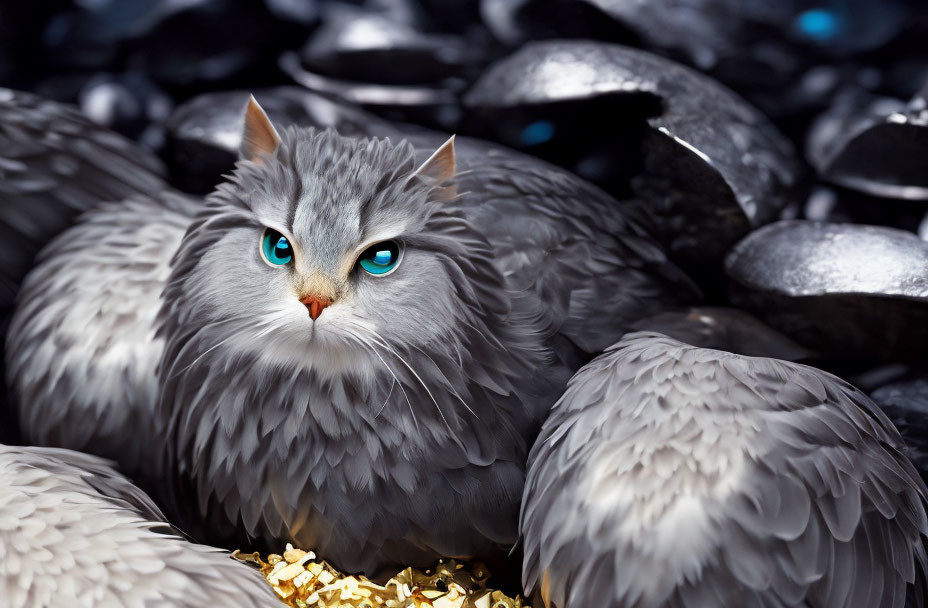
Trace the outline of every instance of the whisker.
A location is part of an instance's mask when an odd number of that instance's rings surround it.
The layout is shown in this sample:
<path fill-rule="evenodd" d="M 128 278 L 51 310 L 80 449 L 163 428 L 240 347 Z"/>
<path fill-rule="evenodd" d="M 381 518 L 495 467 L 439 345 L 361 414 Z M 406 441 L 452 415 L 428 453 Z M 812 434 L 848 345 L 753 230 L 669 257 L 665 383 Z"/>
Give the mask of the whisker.
<path fill-rule="evenodd" d="M 391 368 L 384 363 L 392 377 L 391 384 L 388 394 L 382 405 L 377 412 L 374 419 L 375 421 L 381 415 L 390 399 L 394 388 L 398 383 L 397 377 Z M 351 339 L 352 339 L 362 346 L 373 350 L 372 346 L 365 343 L 360 336 L 347 335 Z M 401 385 L 400 383 L 401 390 L 403 390 Z M 409 407 L 411 408 L 411 403 Z"/>
<path fill-rule="evenodd" d="M 237 332 L 222 340 L 199 355 L 188 365 L 171 376 L 172 379 L 186 372 L 196 364 L 200 360 L 215 349 L 221 346 L 227 342 L 238 336 Z"/>
<path fill-rule="evenodd" d="M 372 343 L 378 344 L 390 352 L 400 360 L 410 371 L 423 387 L 435 406 L 446 427 L 450 433 L 454 433 L 438 403 L 427 386 L 419 375 L 410 364 L 391 347 L 389 345 L 381 335 L 371 328 L 366 329 L 377 341 Z"/>
<path fill-rule="evenodd" d="M 385 400 L 375 416 L 375 421 L 381 415 L 385 408 L 389 400 L 392 395 L 393 387 L 397 384 L 395 378 L 391 383 L 391 387 Z"/>
<path fill-rule="evenodd" d="M 199 355 L 188 365 L 171 376 L 172 379 L 186 372 L 204 357 L 217 348 L 223 345 L 229 341 L 242 335 L 243 331 L 235 331 L 230 335 L 205 351 Z M 267 327 L 258 333 L 256 337 L 263 337 L 272 331 L 277 328 L 273 323 L 287 317 L 289 313 L 282 314 L 260 322 L 257 326 L 267 325 Z M 215 325 L 231 322 L 231 318 L 215 323 Z"/>
<path fill-rule="evenodd" d="M 448 377 L 444 373 L 434 360 L 430 356 L 427 352 L 413 344 L 414 345 L 410 345 L 428 358 L 439 373 L 446 381 L 452 393 L 473 416 L 479 420 L 479 416 L 473 411 L 456 390 Z"/>
<path fill-rule="evenodd" d="M 369 343 L 363 339 L 363 336 L 359 335 L 355 336 L 351 336 L 363 346 L 368 347 L 381 361 L 393 378 L 395 384 L 398 384 L 404 395 L 408 407 L 417 431 L 419 430 L 418 422 L 407 393 L 398 378 L 394 372 L 379 353 L 376 350 L 373 343 Z M 380 411 L 383 412 L 383 406 Z M 392 392 L 392 384 L 391 386 L 391 394 Z M 359 324 L 357 327 L 360 328 Z"/>

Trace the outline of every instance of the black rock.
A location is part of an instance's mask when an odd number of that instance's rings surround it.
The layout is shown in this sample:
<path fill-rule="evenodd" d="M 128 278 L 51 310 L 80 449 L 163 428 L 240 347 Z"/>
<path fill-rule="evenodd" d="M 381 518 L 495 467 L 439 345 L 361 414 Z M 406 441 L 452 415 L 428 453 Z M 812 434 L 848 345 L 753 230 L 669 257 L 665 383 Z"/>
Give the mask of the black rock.
<path fill-rule="evenodd" d="M 682 3 L 675 0 L 652 0 L 646 3 L 635 0 L 578 0 L 594 6 L 633 31 L 649 46 L 678 52 L 695 65 L 708 69 L 721 62 L 734 59 L 736 54 L 762 56 L 762 49 L 778 43 L 786 43 L 807 53 L 814 49 L 831 56 L 846 56 L 879 47 L 899 33 L 905 24 L 907 9 L 904 0 L 888 0 L 876 4 L 868 0 L 845 0 L 838 2 L 771 2 L 763 0 L 698 0 Z"/>
<path fill-rule="evenodd" d="M 82 2 L 56 15 L 45 28 L 43 39 L 48 63 L 56 68 L 99 70 L 131 70 L 145 73 L 148 78 L 162 85 L 174 87 L 197 87 L 244 78 L 260 79 L 282 51 L 299 43 L 305 35 L 305 25 L 293 22 L 290 15 L 283 16 L 278 2 L 273 11 L 262 2 L 243 3 L 230 0 L 194 0 L 182 2 L 167 0 L 153 0 L 149 2 Z"/>
<path fill-rule="evenodd" d="M 582 38 L 639 45 L 642 41 L 631 29 L 611 18 L 593 3 L 584 1 L 530 0 L 480 0 L 479 4 L 482 21 L 499 42 L 510 47 L 518 47 L 528 41 L 556 38 Z"/>
<path fill-rule="evenodd" d="M 872 393 L 872 398 L 900 431 L 906 443 L 906 454 L 919 471 L 923 479 L 928 483 L 928 377 L 922 376 L 883 386 Z"/>
<path fill-rule="evenodd" d="M 341 7 L 331 11 L 300 52 L 302 62 L 309 70 L 344 79 L 383 84 L 409 84 L 433 82 L 445 78 L 461 75 L 466 64 L 477 62 L 479 55 L 471 50 L 480 47 L 467 45 L 461 36 L 425 33 L 409 25 L 395 21 L 385 15 L 367 12 L 355 7 Z"/>
<path fill-rule="evenodd" d="M 414 122 L 435 128 L 454 131 L 461 117 L 458 95 L 466 84 L 460 79 L 445 79 L 440 84 L 424 85 L 398 85 L 376 84 L 338 79 L 304 69 L 296 53 L 286 53 L 281 57 L 280 65 L 293 81 L 310 91 L 339 99 L 349 104 L 360 106 L 390 120 L 405 122 Z"/>
<path fill-rule="evenodd" d="M 421 5 L 431 24 L 440 31 L 455 32 L 460 32 L 463 28 L 480 22 L 479 1 L 475 0 L 405 0 Z M 403 0 L 368 0 L 368 4 L 376 5 L 382 3 L 389 4 Z"/>
<path fill-rule="evenodd" d="M 420 0 L 364 0 L 363 7 L 367 13 L 384 17 L 395 23 L 403 25 L 421 31 L 434 29 L 437 23 L 432 15 L 428 15 L 423 4 Z M 456 23 L 453 29 L 457 31 L 463 30 L 469 22 L 464 21 Z M 338 10 L 343 10 L 345 5 L 337 4 Z"/>
<path fill-rule="evenodd" d="M 575 41 L 549 41 L 529 44 L 511 56 L 492 65 L 465 96 L 465 104 L 493 138 L 561 164 L 623 197 L 623 185 L 649 203 L 673 257 L 691 269 L 719 264 L 726 250 L 752 228 L 775 219 L 780 209 L 797 195 L 801 171 L 790 145 L 761 114 L 721 85 L 683 66 L 650 54 L 616 45 Z"/>
<path fill-rule="evenodd" d="M 873 195 L 912 200 L 928 200 L 928 173 L 923 159 L 928 158 L 928 90 L 923 90 L 907 104 L 899 100 L 856 93 L 839 97 L 832 108 L 817 120 L 810 132 L 807 144 L 807 157 L 821 177 L 832 182 Z"/>
<path fill-rule="evenodd" d="M 752 233 L 737 245 L 726 259 L 726 269 L 730 282 L 730 293 L 733 303 L 748 309 L 777 329 L 804 345 L 835 361 L 900 361 L 925 359 L 928 336 L 928 244 L 909 232 L 881 227 L 784 220 Z"/>
<path fill-rule="evenodd" d="M 844 0 L 840 2 L 770 2 L 763 0 L 692 0 L 685 2 L 674 0 L 576 0 L 559 3 L 548 0 L 481 0 L 481 13 L 495 35 L 509 44 L 517 44 L 543 36 L 594 36 L 605 29 L 604 21 L 612 21 L 616 27 L 636 37 L 641 45 L 680 57 L 706 71 L 741 54 L 741 59 L 763 64 L 765 48 L 769 59 L 770 47 L 776 44 L 795 47 L 797 52 L 817 51 L 832 56 L 846 56 L 877 48 L 893 38 L 903 29 L 910 9 L 903 0 L 889 0 L 876 4 L 867 0 Z"/>
<path fill-rule="evenodd" d="M 244 111 L 250 91 L 230 91 L 226 92 L 203 94 L 178 107 L 167 122 L 168 139 L 166 151 L 174 182 L 180 187 L 190 192 L 202 193 L 209 192 L 234 163 L 241 143 Z M 297 87 L 278 87 L 255 90 L 254 94 L 273 122 L 280 126 L 295 125 L 333 127 L 344 135 L 365 135 L 377 118 L 349 105 L 336 103 L 324 97 Z"/>
<path fill-rule="evenodd" d="M 122 74 L 97 74 L 84 85 L 78 95 L 77 102 L 83 113 L 95 122 L 136 140 L 149 149 L 159 149 L 163 143 L 163 129 L 162 124 L 169 116 L 173 108 L 173 101 L 169 96 L 138 72 L 130 72 Z"/>
<path fill-rule="evenodd" d="M 806 361 L 814 358 L 815 354 L 748 313 L 737 309 L 717 307 L 696 307 L 681 311 L 667 311 L 640 321 L 633 326 L 635 330 L 658 332 L 693 346 L 721 350 L 747 356 L 768 357 L 791 361 Z"/>
<path fill-rule="evenodd" d="M 803 219 L 836 223 L 851 223 L 892 227 L 916 233 L 924 229 L 925 206 L 905 200 L 878 197 L 862 192 L 838 186 L 822 184 L 814 187 L 801 209 L 792 219 Z"/>
<path fill-rule="evenodd" d="M 270 12 L 277 18 L 297 23 L 303 26 L 309 26 L 314 24 L 317 20 L 319 16 L 319 6 L 315 0 L 264 0 L 265 4 Z"/>

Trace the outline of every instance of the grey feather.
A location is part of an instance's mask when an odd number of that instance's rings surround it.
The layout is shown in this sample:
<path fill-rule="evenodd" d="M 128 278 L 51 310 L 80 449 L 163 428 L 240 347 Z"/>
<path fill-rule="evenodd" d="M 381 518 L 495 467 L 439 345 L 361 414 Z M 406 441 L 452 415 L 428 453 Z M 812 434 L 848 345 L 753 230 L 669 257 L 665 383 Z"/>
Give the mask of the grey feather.
<path fill-rule="evenodd" d="M 40 608 L 58 606 L 141 608 L 152 606 L 171 606 L 194 608 L 210 605 L 247 606 L 280 606 L 263 577 L 218 549 L 190 543 L 165 524 L 160 511 L 146 495 L 99 458 L 66 450 L 0 446 L 0 596 L 9 608 Z"/>
<path fill-rule="evenodd" d="M 75 225 L 43 249 L 37 265 L 25 280 L 7 338 L 8 381 L 26 439 L 32 443 L 83 451 L 118 460 L 123 471 L 149 479 L 157 479 L 161 460 L 159 445 L 163 439 L 153 415 L 157 391 L 155 368 L 161 357 L 163 341 L 155 337 L 154 321 L 159 307 L 159 295 L 168 277 L 170 260 L 200 203 L 168 192 L 159 195 L 103 204 L 81 216 Z"/>
<path fill-rule="evenodd" d="M 691 347 L 655 333 L 630 334 L 576 374 L 555 406 L 531 452 L 520 525 L 525 550 L 524 583 L 527 591 L 541 591 L 551 605 L 564 608 L 591 606 L 643 608 L 717 606 L 813 606 L 851 608 L 922 606 L 928 586 L 926 551 L 928 490 L 903 454 L 900 434 L 865 395 L 829 374 L 797 364 Z"/>

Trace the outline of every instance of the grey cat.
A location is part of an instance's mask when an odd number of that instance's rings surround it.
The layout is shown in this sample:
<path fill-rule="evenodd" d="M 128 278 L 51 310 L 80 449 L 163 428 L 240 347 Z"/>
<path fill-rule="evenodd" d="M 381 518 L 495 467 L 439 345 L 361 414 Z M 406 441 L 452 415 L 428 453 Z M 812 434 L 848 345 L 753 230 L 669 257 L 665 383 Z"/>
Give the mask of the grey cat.
<path fill-rule="evenodd" d="M 50 443 L 67 443 L 65 428 L 86 416 L 80 441 L 87 446 L 99 445 L 141 475 L 160 476 L 153 454 L 163 443 L 168 501 L 196 508 L 209 538 L 219 539 L 232 528 L 273 545 L 289 540 L 314 550 L 346 570 L 376 573 L 397 565 L 426 565 L 439 556 L 479 556 L 514 543 L 527 448 L 570 374 L 592 355 L 619 338 L 636 319 L 694 298 L 695 290 L 633 218 L 602 192 L 553 167 L 486 144 L 451 139 L 434 152 L 384 139 L 347 139 L 331 131 L 289 129 L 279 135 L 253 100 L 247 109 L 243 161 L 203 204 L 170 193 L 101 208 L 53 242 L 25 283 L 7 347 L 11 381 L 27 434 Z M 52 280 L 71 287 L 67 304 L 44 288 Z M 115 318 L 106 313 L 109 303 L 124 298 L 128 307 Z M 122 404 L 112 396 L 113 376 L 124 378 Z"/>
<path fill-rule="evenodd" d="M 897 430 L 866 395 L 830 374 L 798 364 L 693 347 L 657 334 L 631 333 L 577 373 L 549 416 L 531 452 L 521 517 L 525 553 L 523 579 L 526 592 L 540 591 L 546 606 L 554 608 L 656 608 L 751 607 L 893 608 L 923 606 L 928 592 L 928 490 L 903 452 L 905 446 Z"/>

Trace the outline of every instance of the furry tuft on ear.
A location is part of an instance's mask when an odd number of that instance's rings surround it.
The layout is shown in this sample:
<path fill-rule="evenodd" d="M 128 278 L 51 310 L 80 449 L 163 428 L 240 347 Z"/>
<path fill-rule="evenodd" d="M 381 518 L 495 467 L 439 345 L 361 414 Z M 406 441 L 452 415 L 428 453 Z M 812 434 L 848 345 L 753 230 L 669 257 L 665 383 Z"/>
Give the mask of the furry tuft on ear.
<path fill-rule="evenodd" d="M 431 185 L 435 186 L 438 191 L 438 199 L 443 200 L 449 200 L 454 198 L 457 193 L 455 185 L 440 187 L 441 184 L 454 178 L 456 174 L 456 165 L 454 144 L 455 136 L 453 135 L 443 144 L 415 171 L 414 176 L 418 177 Z"/>
<path fill-rule="evenodd" d="M 240 157 L 254 162 L 261 163 L 262 156 L 273 154 L 280 142 L 280 137 L 267 115 L 252 94 L 245 109 L 243 137 L 240 149 Z"/>

